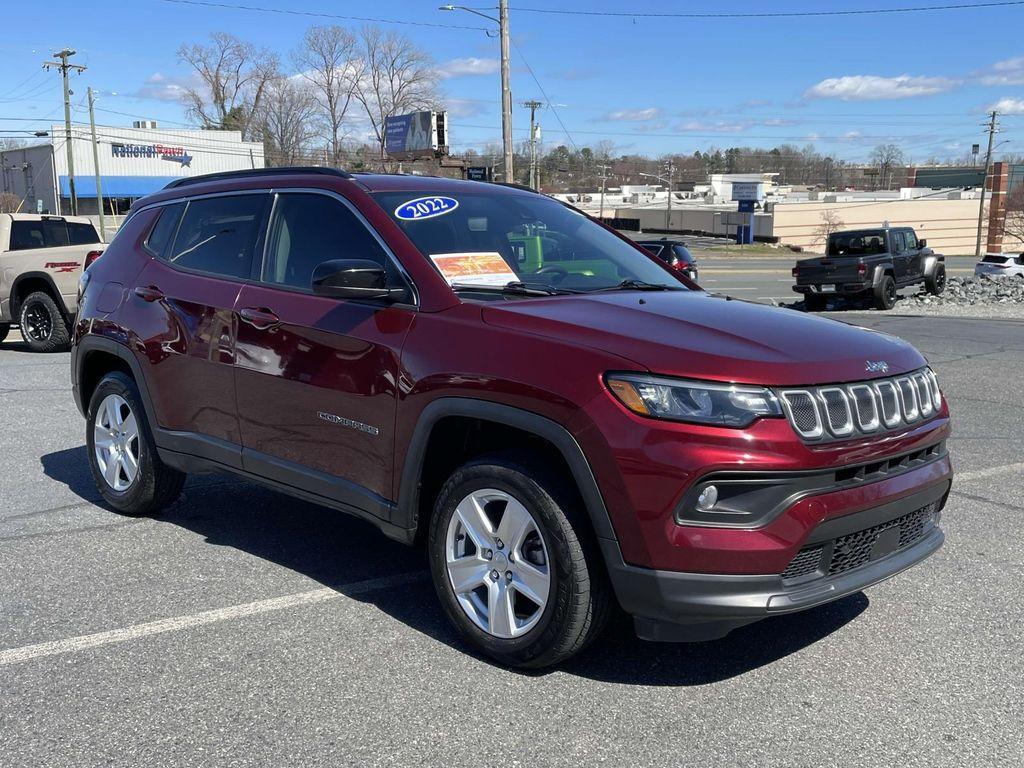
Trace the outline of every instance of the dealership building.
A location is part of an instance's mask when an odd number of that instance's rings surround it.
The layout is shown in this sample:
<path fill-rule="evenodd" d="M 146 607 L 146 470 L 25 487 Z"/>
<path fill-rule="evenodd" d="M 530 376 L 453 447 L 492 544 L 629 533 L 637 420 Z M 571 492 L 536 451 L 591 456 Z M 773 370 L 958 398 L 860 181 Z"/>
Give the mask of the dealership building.
<path fill-rule="evenodd" d="M 96 175 L 100 176 L 105 213 L 117 216 L 125 213 L 135 200 L 159 190 L 175 179 L 201 174 L 264 167 L 263 143 L 243 141 L 239 131 L 188 129 L 161 129 L 152 121 L 137 121 L 131 129 L 97 125 L 98 169 L 94 156 L 90 125 L 72 124 L 71 131 L 75 193 L 80 215 L 98 215 Z M 22 212 L 37 212 L 66 215 L 71 213 L 71 180 L 69 176 L 65 125 L 59 124 L 51 126 L 49 142 L 0 152 L 1 190 L 23 199 Z"/>

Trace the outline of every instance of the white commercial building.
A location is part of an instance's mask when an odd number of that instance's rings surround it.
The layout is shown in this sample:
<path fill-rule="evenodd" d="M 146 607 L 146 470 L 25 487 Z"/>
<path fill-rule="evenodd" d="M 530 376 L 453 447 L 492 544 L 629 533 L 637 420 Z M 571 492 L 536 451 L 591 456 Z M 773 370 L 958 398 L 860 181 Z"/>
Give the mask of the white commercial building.
<path fill-rule="evenodd" d="M 125 213 L 134 200 L 159 190 L 172 181 L 183 177 L 225 171 L 264 167 L 263 143 L 243 141 L 239 131 L 158 128 L 155 122 L 136 122 L 133 128 L 97 126 L 98 169 L 106 213 L 116 215 Z M 64 124 L 56 124 L 50 128 L 50 142 L 1 152 L 2 190 L 23 199 L 21 211 L 70 215 L 71 180 L 69 175 Z M 98 214 L 96 174 L 90 125 L 72 124 L 71 146 L 73 155 L 74 185 L 80 215 Z"/>

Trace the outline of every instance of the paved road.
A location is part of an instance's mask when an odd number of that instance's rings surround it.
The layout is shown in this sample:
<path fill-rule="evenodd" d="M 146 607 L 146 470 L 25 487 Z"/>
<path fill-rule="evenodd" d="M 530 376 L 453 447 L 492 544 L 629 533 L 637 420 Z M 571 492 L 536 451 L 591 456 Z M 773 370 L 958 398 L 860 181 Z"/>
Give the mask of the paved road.
<path fill-rule="evenodd" d="M 192 477 L 180 502 L 161 520 L 123 518 L 101 507 L 86 468 L 82 421 L 68 392 L 67 355 L 33 356 L 14 343 L 0 345 L 0 763 L 6 766 L 591 766 L 981 766 L 1021 765 L 1024 663 L 1022 522 L 1024 419 L 1018 383 L 1024 376 L 1024 326 L 1012 323 L 871 315 L 856 321 L 905 336 L 930 355 L 957 418 L 952 450 L 960 477 L 943 518 L 948 545 L 925 565 L 830 606 L 753 625 L 715 643 L 685 646 L 643 644 L 621 626 L 584 656 L 556 671 L 525 675 L 498 668 L 469 652 L 443 621 L 426 578 L 423 557 L 386 539 L 359 522 L 230 477 Z"/>

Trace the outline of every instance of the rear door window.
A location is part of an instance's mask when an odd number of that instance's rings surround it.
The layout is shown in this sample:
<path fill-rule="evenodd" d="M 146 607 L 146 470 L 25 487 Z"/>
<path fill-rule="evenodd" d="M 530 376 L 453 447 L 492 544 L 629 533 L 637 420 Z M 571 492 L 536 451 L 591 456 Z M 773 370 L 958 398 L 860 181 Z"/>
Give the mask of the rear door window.
<path fill-rule="evenodd" d="M 95 244 L 100 242 L 100 238 L 95 228 L 91 223 L 77 222 L 67 222 L 68 238 L 71 245 L 78 245 Z"/>
<path fill-rule="evenodd" d="M 164 257 L 167 262 L 178 267 L 231 278 L 248 279 L 251 275 L 255 247 L 259 237 L 269 196 L 263 193 L 206 198 L 189 201 L 170 249 Z"/>

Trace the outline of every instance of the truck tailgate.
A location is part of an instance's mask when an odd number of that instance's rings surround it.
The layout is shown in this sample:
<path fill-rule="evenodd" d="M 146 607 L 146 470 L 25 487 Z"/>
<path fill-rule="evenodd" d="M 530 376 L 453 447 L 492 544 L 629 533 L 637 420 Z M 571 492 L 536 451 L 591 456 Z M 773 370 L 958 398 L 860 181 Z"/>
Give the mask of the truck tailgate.
<path fill-rule="evenodd" d="M 799 262 L 796 283 L 800 285 L 812 285 L 850 283 L 863 281 L 864 277 L 858 268 L 861 261 L 858 257 L 830 257 L 826 259 L 813 259 Z"/>

